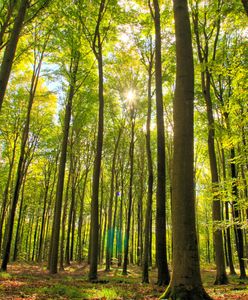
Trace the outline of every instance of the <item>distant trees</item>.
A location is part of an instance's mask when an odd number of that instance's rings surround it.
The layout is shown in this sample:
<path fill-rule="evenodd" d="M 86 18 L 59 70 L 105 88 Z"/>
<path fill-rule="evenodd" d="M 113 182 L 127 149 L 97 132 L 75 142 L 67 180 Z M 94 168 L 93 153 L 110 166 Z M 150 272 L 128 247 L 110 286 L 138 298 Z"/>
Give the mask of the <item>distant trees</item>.
<path fill-rule="evenodd" d="M 158 284 L 167 285 L 170 279 L 169 266 L 173 271 L 167 295 L 203 299 L 209 299 L 202 287 L 199 271 L 199 257 L 204 263 L 211 264 L 216 261 L 216 284 L 227 283 L 226 265 L 232 273 L 238 272 L 242 278 L 246 278 L 247 221 L 248 171 L 247 154 L 247 64 L 246 25 L 243 21 L 244 13 L 241 1 L 228 3 L 222 0 L 200 1 L 173 0 L 176 28 L 176 48 L 173 24 L 173 1 L 120 1 L 115 0 L 73 1 L 19 1 L 5 0 L 0 3 L 0 107 L 0 246 L 2 257 L 2 269 L 6 270 L 9 261 L 23 260 L 48 263 L 50 273 L 55 273 L 73 263 L 90 264 L 89 280 L 96 281 L 98 267 L 104 265 L 107 271 L 123 265 L 123 273 L 127 275 L 131 264 L 135 264 L 143 270 L 142 282 L 149 283 L 149 268 L 158 267 Z M 191 30 L 189 24 L 190 16 L 193 22 Z M 195 77 L 193 73 L 193 60 L 195 64 Z M 191 45 L 191 31 L 193 41 L 193 52 Z M 188 12 L 187 3 L 191 6 Z"/>

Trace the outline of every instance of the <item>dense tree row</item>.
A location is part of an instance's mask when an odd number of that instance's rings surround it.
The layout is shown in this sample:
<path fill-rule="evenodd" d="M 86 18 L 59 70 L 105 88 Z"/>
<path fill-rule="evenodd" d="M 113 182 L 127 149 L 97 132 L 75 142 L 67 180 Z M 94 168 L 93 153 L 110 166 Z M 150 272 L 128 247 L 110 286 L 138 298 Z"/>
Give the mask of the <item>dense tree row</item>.
<path fill-rule="evenodd" d="M 247 200 L 248 194 L 247 103 L 247 56 L 246 25 L 247 1 L 199 0 L 150 1 L 98 0 L 89 1 L 3 0 L 0 5 L 0 186 L 0 249 L 2 257 L 1 268 L 5 272 L 10 261 L 46 262 L 51 275 L 75 261 L 90 263 L 89 280 L 97 280 L 98 264 L 105 264 L 107 272 L 115 265 L 123 266 L 123 275 L 127 274 L 129 264 L 138 264 L 143 270 L 142 282 L 149 283 L 149 267 L 156 266 L 158 270 L 157 284 L 170 286 L 163 297 L 182 295 L 189 286 L 188 297 L 196 295 L 197 299 L 209 299 L 202 288 L 199 263 L 216 265 L 216 284 L 228 283 L 227 265 L 231 274 L 237 273 L 245 279 L 248 250 L 247 229 L 248 209 Z"/>

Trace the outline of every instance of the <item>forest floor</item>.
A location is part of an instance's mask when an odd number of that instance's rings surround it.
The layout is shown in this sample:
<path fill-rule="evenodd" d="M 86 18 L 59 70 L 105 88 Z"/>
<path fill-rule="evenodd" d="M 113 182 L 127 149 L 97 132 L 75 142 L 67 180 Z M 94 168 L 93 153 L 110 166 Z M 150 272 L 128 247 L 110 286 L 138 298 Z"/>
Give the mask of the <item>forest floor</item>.
<path fill-rule="evenodd" d="M 99 283 L 90 283 L 87 279 L 88 269 L 88 265 L 76 265 L 74 264 L 58 274 L 54 275 L 49 275 L 45 266 L 20 263 L 21 264 L 10 264 L 8 268 L 8 273 L 0 273 L 0 299 L 10 299 L 14 300 L 23 299 L 40 299 L 44 300 L 53 299 L 100 299 L 104 300 L 133 299 L 137 299 L 156 300 L 163 292 L 165 287 L 160 287 L 155 284 L 156 278 L 156 270 L 152 270 L 150 273 L 151 284 L 141 284 L 141 270 L 136 266 L 129 266 L 129 272 L 127 276 L 123 276 L 121 272 L 122 270 L 115 267 L 108 273 L 104 271 L 104 267 L 99 270 Z M 236 276 L 229 276 L 229 284 L 222 286 L 213 286 L 215 272 L 210 268 L 206 268 L 202 273 L 204 285 L 208 293 L 216 300 L 225 299 L 225 300 L 238 299 L 248 300 L 248 280 L 241 280 Z"/>

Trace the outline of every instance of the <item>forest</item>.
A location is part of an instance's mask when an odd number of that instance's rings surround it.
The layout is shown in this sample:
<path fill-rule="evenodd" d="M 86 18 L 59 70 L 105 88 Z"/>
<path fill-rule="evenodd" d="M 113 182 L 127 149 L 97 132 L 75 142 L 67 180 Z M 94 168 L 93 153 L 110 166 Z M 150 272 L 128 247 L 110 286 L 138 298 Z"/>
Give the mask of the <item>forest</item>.
<path fill-rule="evenodd" d="M 248 299 L 248 104 L 248 0 L 0 0 L 0 274 L 0 299 L 167 299 L 173 300 Z"/>

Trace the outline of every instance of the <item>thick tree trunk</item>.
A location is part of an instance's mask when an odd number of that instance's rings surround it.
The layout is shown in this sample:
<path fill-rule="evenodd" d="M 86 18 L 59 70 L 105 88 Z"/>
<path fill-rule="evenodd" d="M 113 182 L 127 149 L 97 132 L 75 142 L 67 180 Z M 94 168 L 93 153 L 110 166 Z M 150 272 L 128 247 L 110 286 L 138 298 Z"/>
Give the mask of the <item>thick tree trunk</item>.
<path fill-rule="evenodd" d="M 0 112 L 1 110 L 3 101 L 6 89 L 11 71 L 12 66 L 14 59 L 15 53 L 21 30 L 22 30 L 23 24 L 25 17 L 26 11 L 29 4 L 29 0 L 21 0 L 19 10 L 14 22 L 14 24 L 11 35 L 5 50 L 0 70 Z"/>
<path fill-rule="evenodd" d="M 176 79 L 176 88 L 174 102 L 174 146 L 173 169 L 172 194 L 172 219 L 173 241 L 173 270 L 170 285 L 161 299 L 178 299 L 182 300 L 195 299 L 211 299 L 204 290 L 201 281 L 195 220 L 194 178 L 193 165 L 194 158 L 193 141 L 193 116 L 194 82 L 193 55 L 192 49 L 191 33 L 187 2 L 187 0 L 174 0 L 174 9 L 176 40 L 176 56 L 177 60 Z"/>
<path fill-rule="evenodd" d="M 156 94 L 156 103 L 157 125 L 157 182 L 156 205 L 156 253 L 158 272 L 158 285 L 166 285 L 169 283 L 170 277 L 167 260 L 166 235 L 166 169 L 165 139 L 164 126 L 164 119 L 162 87 L 162 74 L 161 51 L 161 40 L 160 17 L 160 12 L 158 0 L 153 0 L 154 9 L 155 13 L 154 15 L 155 33 L 155 72 Z"/>

